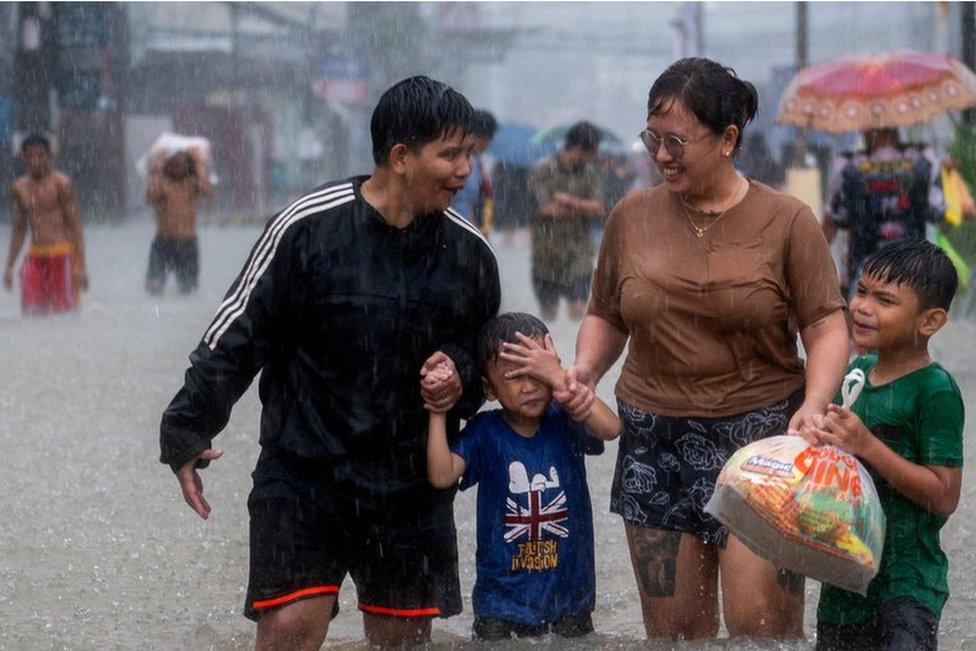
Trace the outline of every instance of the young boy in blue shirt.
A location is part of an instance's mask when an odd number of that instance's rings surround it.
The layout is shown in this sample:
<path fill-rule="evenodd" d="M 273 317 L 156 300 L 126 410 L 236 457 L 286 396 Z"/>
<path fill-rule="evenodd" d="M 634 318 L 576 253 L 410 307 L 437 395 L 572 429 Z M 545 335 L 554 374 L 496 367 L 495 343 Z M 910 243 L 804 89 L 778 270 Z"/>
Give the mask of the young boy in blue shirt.
<path fill-rule="evenodd" d="M 948 563 L 939 541 L 939 531 L 958 504 L 962 474 L 964 409 L 960 390 L 949 373 L 929 356 L 928 341 L 946 323 L 948 310 L 958 283 L 955 268 L 943 251 L 923 240 L 900 240 L 881 249 L 867 259 L 850 305 L 854 340 L 859 349 L 875 351 L 852 361 L 851 368 L 860 368 L 868 378 L 861 393 L 850 411 L 832 404 L 826 416 L 815 418 L 802 432 L 808 439 L 829 443 L 859 457 L 873 477 L 886 517 L 886 534 L 880 569 L 863 596 L 828 585 L 823 585 L 818 608 L 817 650 L 876 649 L 914 651 L 936 649 L 941 610 L 949 595 L 947 581 Z"/>
<path fill-rule="evenodd" d="M 480 413 L 470 420 L 453 445 L 448 446 L 444 414 L 431 410 L 427 453 L 429 478 L 434 487 L 445 488 L 461 483 L 462 490 L 477 484 L 477 577 L 473 592 L 474 638 L 489 640 L 546 635 L 551 631 L 569 638 L 592 632 L 591 613 L 596 602 L 591 502 L 586 481 L 584 455 L 603 452 L 603 441 L 617 438 L 620 428 L 618 417 L 595 395 L 578 424 L 562 409 L 578 396 L 569 387 L 566 371 L 562 368 L 545 325 L 537 317 L 511 312 L 488 321 L 479 335 L 477 349 L 487 399 L 498 399 L 501 409 Z"/>

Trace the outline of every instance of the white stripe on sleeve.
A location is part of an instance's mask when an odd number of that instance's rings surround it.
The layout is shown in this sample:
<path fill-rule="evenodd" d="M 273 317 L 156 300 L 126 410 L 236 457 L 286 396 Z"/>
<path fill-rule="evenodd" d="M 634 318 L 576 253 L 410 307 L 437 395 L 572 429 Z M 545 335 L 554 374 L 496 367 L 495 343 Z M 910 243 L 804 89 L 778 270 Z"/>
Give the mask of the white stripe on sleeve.
<path fill-rule="evenodd" d="M 204 341 L 211 349 L 215 348 L 219 339 L 234 320 L 244 312 L 252 290 L 274 257 L 278 245 L 285 231 L 291 225 L 310 215 L 326 211 L 335 207 L 356 200 L 350 184 L 315 194 L 297 202 L 279 216 L 265 234 L 249 260 L 245 273 L 234 293 L 220 307 L 211 325 L 204 336 Z"/>

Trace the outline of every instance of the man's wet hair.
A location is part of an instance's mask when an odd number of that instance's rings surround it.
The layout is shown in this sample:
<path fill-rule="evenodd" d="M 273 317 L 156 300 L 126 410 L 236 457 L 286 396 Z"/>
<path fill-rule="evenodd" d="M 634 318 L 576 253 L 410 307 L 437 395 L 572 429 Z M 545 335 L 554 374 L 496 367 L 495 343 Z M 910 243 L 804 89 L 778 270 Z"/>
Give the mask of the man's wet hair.
<path fill-rule="evenodd" d="M 174 154 L 167 159 L 163 165 L 162 171 L 164 175 L 171 180 L 176 181 L 180 181 L 197 175 L 196 161 L 190 153 L 185 151 L 181 151 Z"/>
<path fill-rule="evenodd" d="M 493 114 L 486 110 L 475 110 L 472 121 L 471 132 L 473 135 L 489 139 L 493 138 L 498 128 L 498 123 Z"/>
<path fill-rule="evenodd" d="M 479 334 L 476 344 L 479 366 L 483 375 L 487 375 L 487 365 L 498 358 L 503 343 L 520 343 L 515 334 L 520 333 L 531 338 L 541 338 L 550 332 L 545 324 L 538 318 L 529 314 L 512 312 L 501 314 L 489 320 L 482 328 Z"/>
<path fill-rule="evenodd" d="M 587 151 L 593 151 L 599 148 L 602 138 L 602 134 L 597 126 L 587 121 L 581 121 L 572 125 L 565 134 L 564 147 L 567 149 L 577 148 Z"/>
<path fill-rule="evenodd" d="M 693 113 L 696 118 L 714 134 L 721 135 L 729 126 L 734 125 L 739 129 L 739 136 L 733 151 L 738 151 L 743 141 L 745 126 L 756 116 L 759 99 L 755 85 L 738 77 L 734 69 L 706 58 L 693 57 L 682 59 L 672 64 L 654 82 L 649 92 L 647 108 L 649 117 L 669 111 L 672 100 L 678 99 Z"/>
<path fill-rule="evenodd" d="M 432 141 L 459 133 L 462 137 L 471 132 L 474 110 L 466 98 L 448 85 L 425 76 L 415 76 L 400 81 L 384 92 L 372 114 L 370 127 L 374 162 L 378 165 L 386 165 L 390 151 L 397 143 L 404 143 L 414 152 Z"/>
<path fill-rule="evenodd" d="M 886 245 L 865 259 L 862 275 L 870 276 L 882 282 L 904 285 L 911 288 L 918 296 L 920 309 L 924 310 L 934 308 L 948 310 L 958 287 L 958 277 L 956 269 L 947 254 L 935 245 L 923 239 L 907 238 Z"/>
<path fill-rule="evenodd" d="M 51 153 L 51 147 L 50 142 L 44 135 L 35 133 L 28 136 L 22 141 L 20 149 L 22 154 L 26 152 L 29 147 L 39 146 L 44 148 L 46 152 Z"/>

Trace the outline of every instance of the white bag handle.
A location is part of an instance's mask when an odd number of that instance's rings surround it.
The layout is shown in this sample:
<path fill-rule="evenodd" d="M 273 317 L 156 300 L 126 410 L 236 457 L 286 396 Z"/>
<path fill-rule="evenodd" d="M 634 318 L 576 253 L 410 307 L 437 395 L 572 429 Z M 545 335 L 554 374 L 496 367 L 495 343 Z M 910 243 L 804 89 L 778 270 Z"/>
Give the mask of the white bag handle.
<path fill-rule="evenodd" d="M 841 388 L 842 402 L 843 409 L 850 409 L 856 401 L 862 390 L 866 381 L 866 376 L 862 369 L 855 368 L 844 377 Z"/>

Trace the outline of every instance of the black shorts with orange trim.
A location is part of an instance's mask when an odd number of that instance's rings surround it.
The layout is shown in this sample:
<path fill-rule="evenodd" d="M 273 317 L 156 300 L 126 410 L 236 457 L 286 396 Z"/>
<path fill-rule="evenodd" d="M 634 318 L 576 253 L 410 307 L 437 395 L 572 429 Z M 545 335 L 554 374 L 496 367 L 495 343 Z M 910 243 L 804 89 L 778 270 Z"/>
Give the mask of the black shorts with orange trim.
<path fill-rule="evenodd" d="M 424 500 L 407 508 L 368 509 L 333 490 L 322 478 L 322 471 L 263 454 L 253 475 L 254 485 L 247 504 L 250 516 L 250 572 L 244 615 L 256 621 L 265 611 L 314 596 L 337 595 L 345 576 L 350 574 L 357 589 L 359 609 L 366 613 L 402 617 L 448 617 L 461 612 L 457 549 L 451 499 Z"/>

